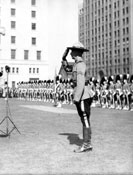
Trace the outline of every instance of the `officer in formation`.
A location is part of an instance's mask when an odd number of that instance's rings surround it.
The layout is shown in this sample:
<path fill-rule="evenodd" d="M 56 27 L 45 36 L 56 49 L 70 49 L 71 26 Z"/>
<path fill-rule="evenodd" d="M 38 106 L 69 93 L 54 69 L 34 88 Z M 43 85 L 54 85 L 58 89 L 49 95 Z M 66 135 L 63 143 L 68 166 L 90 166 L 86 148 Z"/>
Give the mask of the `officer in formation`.
<path fill-rule="evenodd" d="M 16 92 L 18 99 L 22 100 L 37 101 L 52 102 L 57 107 L 61 107 L 63 103 L 64 104 L 72 104 L 72 94 L 73 90 L 72 85 L 72 79 L 64 80 L 58 76 L 57 76 L 55 80 L 43 80 L 45 81 L 38 80 L 40 81 L 19 82 L 17 87 Z"/>
<path fill-rule="evenodd" d="M 95 80 L 89 80 L 92 82 L 95 93 L 93 100 L 93 106 L 95 106 L 99 105 L 103 108 L 117 109 L 122 110 L 128 110 L 133 111 L 133 75 L 130 75 L 130 76 L 127 74 L 123 75 L 117 75 L 114 77 L 115 76 L 103 77 L 100 81 L 93 79 Z"/>
<path fill-rule="evenodd" d="M 65 52 L 62 59 L 63 59 L 63 65 L 67 70 L 68 65 L 66 57 L 69 52 L 69 50 L 71 51 L 70 56 L 71 54 L 72 59 L 74 59 L 75 63 L 73 67 L 72 76 L 74 90 L 73 93 L 73 102 L 75 105 L 77 109 L 77 111 L 81 120 L 83 131 L 83 144 L 75 150 L 74 151 L 74 152 L 79 153 L 87 151 L 92 150 L 91 139 L 91 129 L 90 118 L 91 106 L 93 95 L 91 87 L 91 84 L 89 87 L 86 77 L 86 65 L 84 61 L 82 56 L 84 52 L 88 51 L 89 50 L 85 49 L 83 45 L 79 42 L 77 43 L 75 43 L 72 47 L 68 47 Z"/>

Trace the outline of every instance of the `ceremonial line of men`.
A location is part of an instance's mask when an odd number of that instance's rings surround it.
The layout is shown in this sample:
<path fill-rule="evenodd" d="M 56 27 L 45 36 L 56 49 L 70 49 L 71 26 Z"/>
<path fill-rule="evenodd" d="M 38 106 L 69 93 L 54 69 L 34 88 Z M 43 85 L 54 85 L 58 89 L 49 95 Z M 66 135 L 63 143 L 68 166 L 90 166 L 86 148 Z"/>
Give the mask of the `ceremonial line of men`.
<path fill-rule="evenodd" d="M 63 103 L 64 104 L 72 104 L 73 98 L 72 100 L 73 93 L 72 80 L 67 80 L 67 81 L 60 79 L 59 80 L 59 76 L 57 76 L 55 81 L 53 80 L 49 80 L 30 82 L 22 82 L 18 83 L 18 87 L 17 94 L 19 95 L 17 95 L 19 99 L 23 99 L 33 101 L 37 101 L 52 102 L 57 107 L 61 107 Z"/>
<path fill-rule="evenodd" d="M 89 88 L 91 87 L 94 94 L 93 100 L 92 107 L 97 106 L 104 108 L 107 108 L 123 110 L 128 110 L 132 111 L 133 109 L 133 75 L 129 76 L 130 75 L 118 75 L 116 76 L 104 77 L 99 81 L 93 78 L 88 79 L 88 84 Z M 53 80 L 29 82 L 18 82 L 17 95 L 16 95 L 19 99 L 23 99 L 33 101 L 37 101 L 52 102 L 57 107 L 61 107 L 63 103 L 64 104 L 73 104 L 73 84 L 72 80 L 63 80 L 57 76 L 55 81 Z"/>

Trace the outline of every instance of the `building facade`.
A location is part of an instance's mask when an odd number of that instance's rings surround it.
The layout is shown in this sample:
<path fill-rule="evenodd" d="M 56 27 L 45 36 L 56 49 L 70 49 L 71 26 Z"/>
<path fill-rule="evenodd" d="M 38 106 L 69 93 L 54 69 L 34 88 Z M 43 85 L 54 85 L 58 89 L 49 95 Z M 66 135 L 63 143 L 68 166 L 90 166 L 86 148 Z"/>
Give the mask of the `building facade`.
<path fill-rule="evenodd" d="M 3 75 L 0 79 L 0 84 L 6 80 L 6 74 L 5 67 L 6 65 L 10 67 L 9 78 L 9 87 L 15 87 L 19 81 L 40 80 L 48 79 L 48 74 L 47 51 L 47 38 L 45 30 L 46 22 L 46 16 L 47 18 L 45 7 L 45 1 L 43 0 L 0 0 L 0 28 L 6 31 L 4 36 L 1 32 L 0 39 L 0 69 L 3 73 Z"/>
<path fill-rule="evenodd" d="M 82 6 L 79 6 L 79 39 L 85 46 L 85 47 L 89 49 L 89 53 L 85 53 L 84 58 L 87 64 L 88 69 L 87 70 L 88 76 L 98 77 L 101 72 L 106 76 L 121 74 L 133 74 L 133 19 L 132 21 L 133 15 L 133 0 L 83 0 Z"/>

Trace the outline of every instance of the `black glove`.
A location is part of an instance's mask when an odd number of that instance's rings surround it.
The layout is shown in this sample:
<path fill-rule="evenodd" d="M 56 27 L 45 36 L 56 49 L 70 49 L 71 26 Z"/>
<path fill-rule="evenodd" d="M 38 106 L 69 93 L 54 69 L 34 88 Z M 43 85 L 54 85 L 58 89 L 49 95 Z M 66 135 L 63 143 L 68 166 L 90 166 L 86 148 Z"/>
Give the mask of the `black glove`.
<path fill-rule="evenodd" d="M 67 60 L 62 60 L 62 64 L 64 68 L 65 66 L 65 69 L 68 65 Z"/>
<path fill-rule="evenodd" d="M 69 50 L 69 48 L 66 48 L 66 49 L 63 55 L 62 60 L 65 61 L 66 61 L 66 58 L 68 54 Z"/>

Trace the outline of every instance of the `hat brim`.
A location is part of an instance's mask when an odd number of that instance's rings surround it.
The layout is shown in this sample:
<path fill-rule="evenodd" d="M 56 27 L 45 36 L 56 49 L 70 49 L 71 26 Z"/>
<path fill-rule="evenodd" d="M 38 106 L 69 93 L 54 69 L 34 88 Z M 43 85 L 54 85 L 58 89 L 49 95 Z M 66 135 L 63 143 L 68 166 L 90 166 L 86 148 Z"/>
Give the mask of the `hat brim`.
<path fill-rule="evenodd" d="M 73 50 L 78 50 L 82 52 L 88 52 L 90 50 L 83 48 L 72 47 L 68 47 L 68 49 Z"/>

